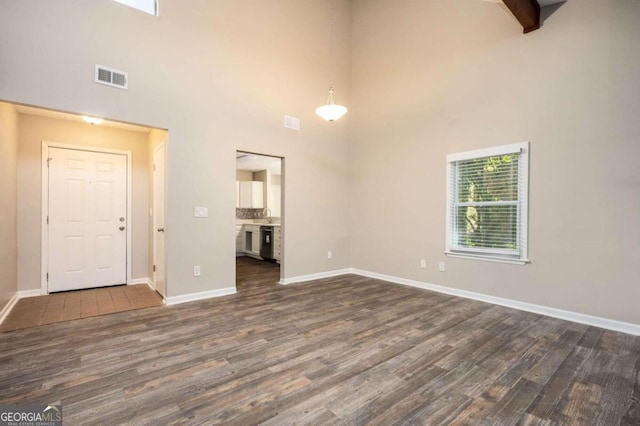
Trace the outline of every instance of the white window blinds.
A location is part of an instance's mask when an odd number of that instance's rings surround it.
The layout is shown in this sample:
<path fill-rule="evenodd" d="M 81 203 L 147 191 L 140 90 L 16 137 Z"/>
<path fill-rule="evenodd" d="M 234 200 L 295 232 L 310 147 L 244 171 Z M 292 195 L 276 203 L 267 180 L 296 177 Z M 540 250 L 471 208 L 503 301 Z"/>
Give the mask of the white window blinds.
<path fill-rule="evenodd" d="M 528 143 L 520 143 L 447 156 L 448 168 L 448 181 L 447 253 L 490 259 L 517 261 L 522 263 L 527 261 L 528 165 Z"/>

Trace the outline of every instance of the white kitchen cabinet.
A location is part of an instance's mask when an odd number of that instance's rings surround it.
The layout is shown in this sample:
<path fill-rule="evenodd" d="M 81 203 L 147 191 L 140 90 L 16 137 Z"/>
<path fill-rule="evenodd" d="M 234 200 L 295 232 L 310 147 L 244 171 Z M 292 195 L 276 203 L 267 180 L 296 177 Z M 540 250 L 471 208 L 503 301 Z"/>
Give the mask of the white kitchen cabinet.
<path fill-rule="evenodd" d="M 237 194 L 238 204 L 240 208 L 263 208 L 263 182 L 255 181 L 241 181 L 239 184 L 239 194 Z"/>
<path fill-rule="evenodd" d="M 244 245 L 244 239 L 245 235 L 243 227 L 243 225 L 236 225 L 236 256 L 241 255 L 239 256 L 244 255 L 245 250 Z"/>
<path fill-rule="evenodd" d="M 252 182 L 252 208 L 264 208 L 264 204 L 263 191 L 264 186 L 263 182 Z"/>
<path fill-rule="evenodd" d="M 239 208 L 251 208 L 252 200 L 252 186 L 250 181 L 240 181 L 239 184 Z"/>
<path fill-rule="evenodd" d="M 274 259 L 279 262 L 281 261 L 282 257 L 282 243 L 281 228 L 281 226 L 274 227 L 273 237 L 274 251 L 273 256 L 274 254 Z"/>
<path fill-rule="evenodd" d="M 260 245 L 261 241 L 260 236 L 260 225 L 244 225 L 244 252 L 250 255 L 259 256 L 260 252 Z"/>
<path fill-rule="evenodd" d="M 261 240 L 260 231 L 259 227 L 257 227 L 257 231 L 252 232 L 252 253 L 256 255 L 260 255 L 260 250 Z"/>
<path fill-rule="evenodd" d="M 271 217 L 281 217 L 281 185 L 271 185 L 269 195 L 269 201 L 270 199 L 269 207 L 271 211 Z"/>

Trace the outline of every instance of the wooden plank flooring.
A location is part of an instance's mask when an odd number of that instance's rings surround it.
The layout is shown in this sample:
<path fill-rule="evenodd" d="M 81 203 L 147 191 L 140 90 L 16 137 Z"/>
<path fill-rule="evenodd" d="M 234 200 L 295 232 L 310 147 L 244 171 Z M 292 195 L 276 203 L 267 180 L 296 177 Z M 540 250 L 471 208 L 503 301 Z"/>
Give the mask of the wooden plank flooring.
<path fill-rule="evenodd" d="M 640 338 L 500 307 L 350 275 L 296 285 L 278 286 L 279 266 L 244 258 L 238 259 L 238 295 L 167 307 L 151 308 L 55 324 L 0 334 L 0 404 L 62 403 L 66 424 L 183 424 L 284 425 L 499 424 L 551 425 L 555 424 L 640 425 Z"/>

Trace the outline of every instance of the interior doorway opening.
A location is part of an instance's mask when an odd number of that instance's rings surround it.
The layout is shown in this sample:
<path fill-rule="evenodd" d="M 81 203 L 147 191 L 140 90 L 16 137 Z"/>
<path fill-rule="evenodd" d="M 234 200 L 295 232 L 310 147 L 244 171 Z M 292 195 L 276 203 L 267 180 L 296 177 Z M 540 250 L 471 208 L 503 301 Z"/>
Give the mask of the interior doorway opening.
<path fill-rule="evenodd" d="M 168 142 L 168 130 L 20 104 L 11 104 L 18 115 L 17 190 L 18 195 L 17 252 L 18 290 L 22 297 L 44 295 L 55 292 L 121 285 L 145 285 L 157 291 L 157 275 L 153 274 L 155 237 L 152 227 L 157 213 L 164 217 L 165 206 L 155 208 L 154 203 L 154 182 L 164 190 L 167 181 L 155 182 L 154 169 L 154 153 L 161 145 L 165 153 Z M 158 291 L 165 297 L 165 285 Z"/>
<path fill-rule="evenodd" d="M 256 291 L 264 291 L 277 285 L 282 277 L 285 250 L 284 243 L 284 158 L 276 156 L 240 151 L 236 151 L 236 221 L 235 225 L 236 237 L 236 287 L 239 292 Z"/>

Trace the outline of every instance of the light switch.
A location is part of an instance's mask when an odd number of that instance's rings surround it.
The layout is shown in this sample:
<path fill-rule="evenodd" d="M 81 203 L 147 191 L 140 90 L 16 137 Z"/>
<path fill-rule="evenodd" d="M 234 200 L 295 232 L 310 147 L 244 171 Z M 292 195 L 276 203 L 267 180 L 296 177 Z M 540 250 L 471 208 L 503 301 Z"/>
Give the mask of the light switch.
<path fill-rule="evenodd" d="M 207 218 L 208 216 L 208 209 L 209 208 L 196 206 L 195 208 L 194 206 L 194 217 L 199 218 Z"/>

